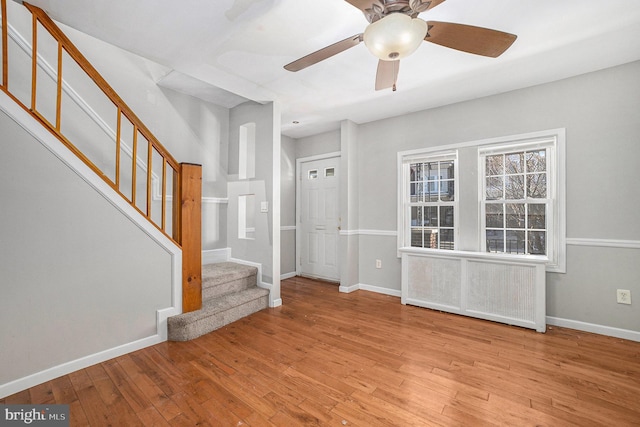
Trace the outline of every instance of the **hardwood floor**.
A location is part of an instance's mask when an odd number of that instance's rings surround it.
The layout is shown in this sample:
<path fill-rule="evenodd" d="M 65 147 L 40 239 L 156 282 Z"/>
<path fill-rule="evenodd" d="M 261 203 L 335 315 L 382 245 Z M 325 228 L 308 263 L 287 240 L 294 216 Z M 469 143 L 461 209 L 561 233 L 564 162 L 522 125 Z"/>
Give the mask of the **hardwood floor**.
<path fill-rule="evenodd" d="M 481 425 L 616 426 L 640 425 L 640 343 L 555 327 L 544 333 L 402 305 L 398 298 L 362 291 L 341 295 L 335 285 L 295 277 L 282 282 L 283 307 L 267 309 L 193 341 L 163 343 L 73 373 L 0 400 L 0 403 L 70 404 L 72 425 L 157 426 L 323 425 L 350 426 L 416 425 L 471 426 Z"/>

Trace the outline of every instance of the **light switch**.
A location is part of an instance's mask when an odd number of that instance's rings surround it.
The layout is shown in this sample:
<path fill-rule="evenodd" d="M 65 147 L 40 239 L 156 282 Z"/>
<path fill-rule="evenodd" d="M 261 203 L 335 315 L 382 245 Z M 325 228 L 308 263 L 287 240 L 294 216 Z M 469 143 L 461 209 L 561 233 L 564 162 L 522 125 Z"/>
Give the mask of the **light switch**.
<path fill-rule="evenodd" d="M 269 202 L 267 201 L 263 201 L 261 202 L 260 211 L 262 213 L 268 213 L 269 209 Z"/>

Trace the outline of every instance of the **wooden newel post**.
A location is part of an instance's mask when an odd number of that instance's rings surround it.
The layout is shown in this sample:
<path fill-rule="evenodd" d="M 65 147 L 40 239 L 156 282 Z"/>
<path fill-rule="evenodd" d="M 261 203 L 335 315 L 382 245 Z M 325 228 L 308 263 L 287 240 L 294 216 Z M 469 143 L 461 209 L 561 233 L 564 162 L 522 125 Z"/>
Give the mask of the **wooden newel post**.
<path fill-rule="evenodd" d="M 202 177 L 201 165 L 182 163 L 178 189 L 180 204 L 177 208 L 179 211 L 177 224 L 179 241 L 182 246 L 182 304 L 184 313 L 199 310 L 202 306 L 202 258 L 201 225 Z"/>

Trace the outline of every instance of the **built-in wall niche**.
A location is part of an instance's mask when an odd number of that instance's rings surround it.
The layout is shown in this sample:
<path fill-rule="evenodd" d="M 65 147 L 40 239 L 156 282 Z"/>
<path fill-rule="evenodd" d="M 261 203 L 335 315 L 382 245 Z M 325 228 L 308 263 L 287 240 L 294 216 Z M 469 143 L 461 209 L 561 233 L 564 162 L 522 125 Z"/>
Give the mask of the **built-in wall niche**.
<path fill-rule="evenodd" d="M 256 124 L 252 122 L 241 125 L 239 128 L 239 179 L 249 179 L 255 177 L 255 151 L 256 129 Z"/>
<path fill-rule="evenodd" d="M 238 195 L 238 239 L 255 239 L 255 195 L 253 194 Z"/>

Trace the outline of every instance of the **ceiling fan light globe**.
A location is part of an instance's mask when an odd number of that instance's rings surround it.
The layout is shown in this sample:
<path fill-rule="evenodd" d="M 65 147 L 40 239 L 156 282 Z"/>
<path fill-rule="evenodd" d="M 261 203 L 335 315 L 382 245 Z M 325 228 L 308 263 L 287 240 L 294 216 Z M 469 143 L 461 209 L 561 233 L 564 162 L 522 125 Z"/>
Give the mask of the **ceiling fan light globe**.
<path fill-rule="evenodd" d="M 427 33 L 427 25 L 424 20 L 399 13 L 393 13 L 367 26 L 363 36 L 363 41 L 371 53 L 378 58 L 382 60 L 399 60 L 408 56 L 416 50 L 422 43 Z"/>

